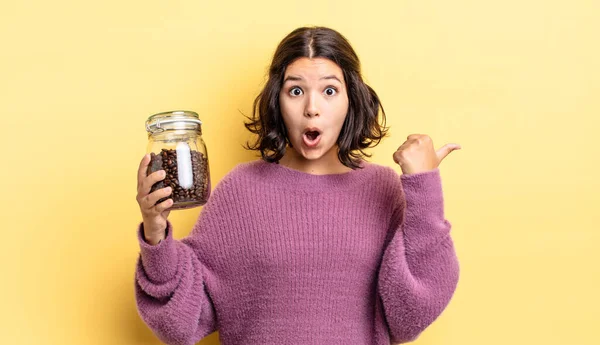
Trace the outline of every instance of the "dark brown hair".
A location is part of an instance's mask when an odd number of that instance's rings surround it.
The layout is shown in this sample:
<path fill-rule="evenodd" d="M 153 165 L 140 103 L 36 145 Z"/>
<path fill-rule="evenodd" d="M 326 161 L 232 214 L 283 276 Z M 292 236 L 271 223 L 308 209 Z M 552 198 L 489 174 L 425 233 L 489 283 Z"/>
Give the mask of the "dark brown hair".
<path fill-rule="evenodd" d="M 359 58 L 346 38 L 336 31 L 325 27 L 301 27 L 293 31 L 282 40 L 275 51 L 269 70 L 268 82 L 255 100 L 253 106 L 253 117 L 244 125 L 251 132 L 259 136 L 254 144 L 245 143 L 247 149 L 260 151 L 263 160 L 270 162 L 277 162 L 283 157 L 287 144 L 291 144 L 288 139 L 279 104 L 279 96 L 287 66 L 300 57 L 314 58 L 319 57 L 326 58 L 336 63 L 343 72 L 349 101 L 348 112 L 337 141 L 339 148 L 338 157 L 344 165 L 353 169 L 359 168 L 358 162 L 365 156 L 372 156 L 362 151 L 367 148 L 376 146 L 387 133 L 385 112 L 375 91 L 362 80 Z M 381 107 L 381 124 L 377 121 Z"/>

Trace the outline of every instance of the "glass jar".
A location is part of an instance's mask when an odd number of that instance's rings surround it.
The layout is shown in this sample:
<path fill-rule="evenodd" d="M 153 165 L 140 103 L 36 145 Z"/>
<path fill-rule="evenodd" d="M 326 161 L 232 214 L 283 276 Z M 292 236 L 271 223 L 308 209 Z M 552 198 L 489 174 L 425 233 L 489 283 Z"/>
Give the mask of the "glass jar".
<path fill-rule="evenodd" d="M 159 170 L 166 170 L 166 175 L 165 179 L 154 184 L 150 192 L 169 186 L 173 189 L 170 196 L 158 200 L 157 204 L 172 197 L 173 203 L 169 210 L 187 209 L 203 205 L 207 202 L 211 191 L 210 174 L 207 149 L 202 137 L 201 122 L 197 113 L 190 111 L 171 111 L 151 115 L 146 122 L 146 128 L 148 135 L 147 153 L 151 154 L 151 160 L 147 170 L 147 175 Z"/>

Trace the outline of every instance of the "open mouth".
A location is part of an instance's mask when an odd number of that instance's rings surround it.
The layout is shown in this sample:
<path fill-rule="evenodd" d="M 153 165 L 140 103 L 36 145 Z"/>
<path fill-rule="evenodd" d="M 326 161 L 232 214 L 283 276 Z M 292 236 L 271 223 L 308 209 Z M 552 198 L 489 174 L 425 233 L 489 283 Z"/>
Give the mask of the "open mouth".
<path fill-rule="evenodd" d="M 306 131 L 305 130 L 303 137 L 304 142 L 307 146 L 312 147 L 317 145 L 320 140 L 321 134 L 320 130 L 314 129 L 310 129 Z"/>
<path fill-rule="evenodd" d="M 321 134 L 317 131 L 310 131 L 305 133 L 305 135 L 310 139 L 308 140 L 313 140 L 313 141 L 317 139 L 317 137 Z"/>

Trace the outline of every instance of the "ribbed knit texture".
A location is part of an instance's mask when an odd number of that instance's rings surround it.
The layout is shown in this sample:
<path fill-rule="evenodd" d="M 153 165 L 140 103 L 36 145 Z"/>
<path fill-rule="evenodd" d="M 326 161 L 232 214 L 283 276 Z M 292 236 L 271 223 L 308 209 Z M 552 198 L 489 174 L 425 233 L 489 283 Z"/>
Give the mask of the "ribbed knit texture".
<path fill-rule="evenodd" d="M 390 345 L 414 340 L 441 314 L 450 301 L 458 282 L 459 266 L 450 234 L 451 224 L 444 218 L 442 186 L 438 169 L 411 175 L 400 175 L 391 168 L 365 162 L 360 169 L 341 174 L 311 175 L 276 164 L 258 160 L 238 165 L 216 186 L 190 234 L 182 240 L 174 240 L 172 226 L 168 221 L 167 238 L 154 247 L 144 241 L 142 223 L 137 230 L 141 250 L 135 277 L 136 300 L 140 316 L 160 339 L 168 344 L 193 344 L 218 329 L 221 345 L 313 344 L 320 345 Z"/>

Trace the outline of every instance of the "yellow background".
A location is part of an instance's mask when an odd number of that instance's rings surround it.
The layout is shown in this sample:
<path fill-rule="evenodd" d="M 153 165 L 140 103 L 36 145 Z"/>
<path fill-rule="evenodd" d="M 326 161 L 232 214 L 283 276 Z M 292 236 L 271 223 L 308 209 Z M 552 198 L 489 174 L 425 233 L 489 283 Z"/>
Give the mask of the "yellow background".
<path fill-rule="evenodd" d="M 573 345 L 600 344 L 600 259 L 599 242 L 600 185 L 598 181 L 600 113 L 600 2 L 596 1 L 285 1 L 114 1 L 4 1 L 0 6 L 0 97 L 2 154 L 2 219 L 0 344 L 160 344 L 140 318 L 135 308 L 133 282 L 135 264 L 139 250 L 134 231 L 141 218 L 136 200 L 136 170 L 147 144 L 144 120 L 153 113 L 176 109 L 196 110 L 202 119 L 214 186 L 235 164 L 256 158 L 240 146 L 248 139 L 241 115 L 251 113 L 251 103 L 263 84 L 269 61 L 278 42 L 296 26 L 323 25 L 337 29 L 350 40 L 362 60 L 366 81 L 379 93 L 388 116 L 391 136 L 373 151 L 373 162 L 393 166 L 392 154 L 410 133 L 429 133 L 437 148 L 448 142 L 460 143 L 464 149 L 451 153 L 441 166 L 446 207 L 461 264 L 461 277 L 456 294 L 446 311 L 415 343 L 420 345 L 517 344 Z M 176 239 L 187 235 L 201 209 L 172 212 Z M 199 344 L 219 344 L 216 332 Z"/>

